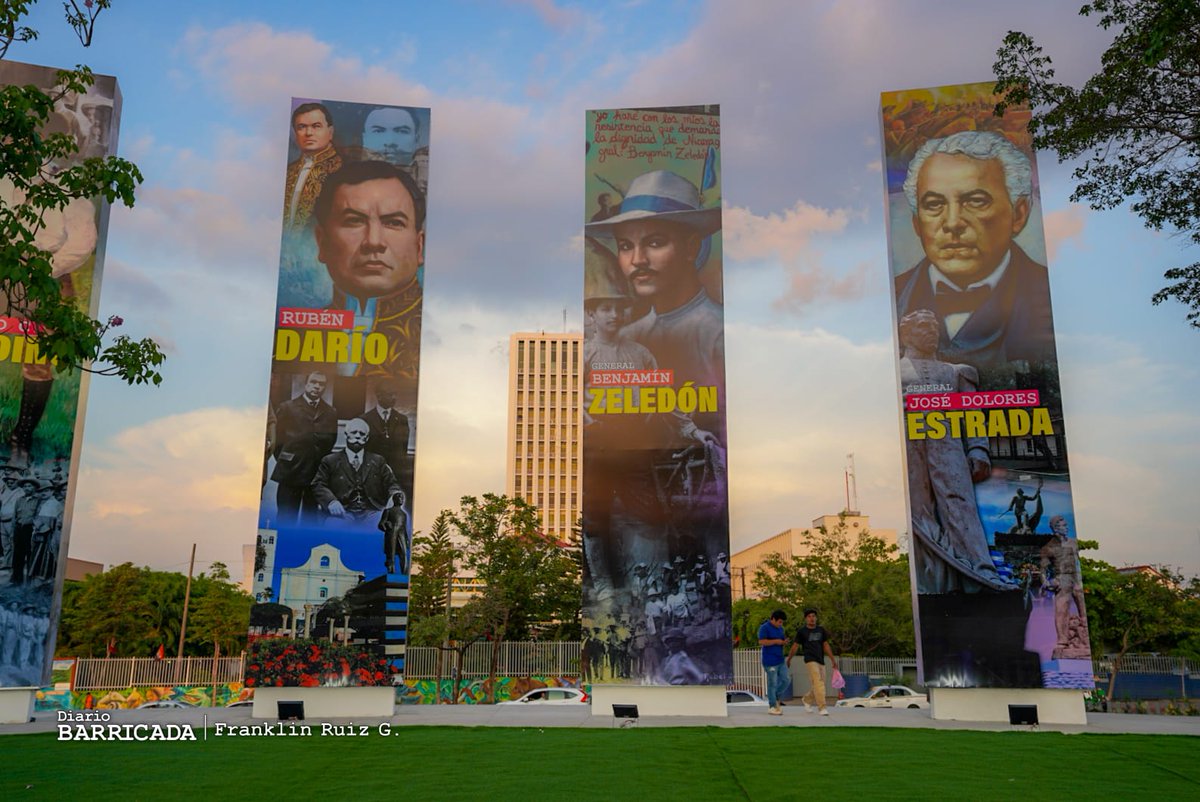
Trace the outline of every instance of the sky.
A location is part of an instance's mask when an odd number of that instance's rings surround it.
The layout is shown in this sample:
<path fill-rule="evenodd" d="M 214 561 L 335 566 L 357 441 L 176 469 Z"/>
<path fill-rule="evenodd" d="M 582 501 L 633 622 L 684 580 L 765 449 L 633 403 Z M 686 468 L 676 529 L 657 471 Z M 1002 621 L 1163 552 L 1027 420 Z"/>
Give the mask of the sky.
<path fill-rule="evenodd" d="M 906 531 L 878 110 L 880 92 L 990 80 L 996 48 L 1010 28 L 1030 33 L 1054 59 L 1059 79 L 1078 85 L 1097 69 L 1108 37 L 1070 3 L 1021 0 L 992 4 L 911 0 L 571 2 L 454 0 L 437 3 L 358 2 L 340 17 L 327 3 L 120 0 L 99 18 L 93 46 L 85 51 L 62 20 L 59 3 L 40 3 L 31 18 L 39 40 L 11 46 L 9 59 L 61 67 L 81 63 L 118 78 L 124 96 L 119 154 L 136 162 L 146 177 L 133 208 L 112 213 L 100 315 L 120 314 L 130 337 L 154 336 L 169 354 L 161 388 L 128 387 L 111 378 L 92 381 L 70 547 L 73 558 L 185 571 L 193 542 L 199 571 L 220 560 L 241 576 L 242 546 L 255 540 L 291 96 L 431 107 L 430 185 L 414 519 L 419 530 L 461 497 L 504 490 L 508 336 L 515 331 L 562 330 L 582 330 L 583 113 L 588 108 L 721 104 L 731 539 L 734 550 L 845 507 L 845 455 L 854 454 L 859 507 L 879 527 Z M 1128 210 L 1097 212 L 1070 202 L 1071 167 L 1042 152 L 1039 167 L 1078 536 L 1100 542 L 1099 557 L 1116 564 L 1163 564 L 1200 574 L 1200 371 L 1195 358 L 1200 333 L 1186 325 L 1182 306 L 1149 304 L 1165 270 L 1200 258 L 1183 237 L 1146 230 Z"/>

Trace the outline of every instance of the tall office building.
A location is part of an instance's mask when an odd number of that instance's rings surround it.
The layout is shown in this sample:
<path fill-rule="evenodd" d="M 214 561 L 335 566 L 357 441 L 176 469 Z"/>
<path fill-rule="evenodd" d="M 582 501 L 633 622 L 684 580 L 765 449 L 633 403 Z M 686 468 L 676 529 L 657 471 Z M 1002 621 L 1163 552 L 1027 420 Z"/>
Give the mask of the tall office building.
<path fill-rule="evenodd" d="M 506 495 L 523 499 L 539 508 L 543 531 L 563 541 L 568 540 L 580 516 L 582 500 L 581 401 L 583 388 L 582 335 L 578 333 L 516 333 L 510 336 L 509 404 Z"/>

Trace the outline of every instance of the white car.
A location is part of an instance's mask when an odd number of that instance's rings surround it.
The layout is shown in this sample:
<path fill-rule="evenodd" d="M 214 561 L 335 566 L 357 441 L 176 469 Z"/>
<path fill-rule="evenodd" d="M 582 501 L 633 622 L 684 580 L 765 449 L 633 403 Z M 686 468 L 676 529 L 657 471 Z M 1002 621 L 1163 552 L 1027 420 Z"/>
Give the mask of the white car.
<path fill-rule="evenodd" d="M 746 690 L 727 690 L 726 695 L 727 706 L 746 706 L 763 707 L 767 706 L 767 701 L 757 694 Z"/>
<path fill-rule="evenodd" d="M 908 687 L 899 685 L 890 685 L 872 687 L 866 696 L 842 699 L 837 701 L 837 707 L 876 708 L 895 708 L 926 709 L 929 705 L 927 695 L 917 693 Z"/>
<path fill-rule="evenodd" d="M 585 704 L 589 703 L 589 696 L 583 691 L 575 688 L 565 687 L 556 687 L 531 690 L 518 699 L 497 703 L 501 706 L 531 705 L 535 706 Z"/>

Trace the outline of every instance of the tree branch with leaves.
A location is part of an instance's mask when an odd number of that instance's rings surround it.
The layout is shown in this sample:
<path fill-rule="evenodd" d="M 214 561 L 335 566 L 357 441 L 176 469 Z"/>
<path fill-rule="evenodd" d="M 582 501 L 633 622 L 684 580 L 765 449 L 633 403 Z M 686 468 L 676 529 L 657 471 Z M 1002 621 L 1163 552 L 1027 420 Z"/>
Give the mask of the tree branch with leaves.
<path fill-rule="evenodd" d="M 1011 30 L 1004 39 L 993 68 L 997 79 L 995 91 L 1005 97 L 996 107 L 996 114 L 1025 103 L 1033 110 L 1029 128 L 1035 148 L 1054 150 L 1060 162 L 1083 159 L 1073 172 L 1076 185 L 1070 199 L 1103 211 L 1126 204 L 1153 230 L 1173 229 L 1200 246 L 1200 5 L 1193 0 L 1095 0 L 1081 7 L 1080 15 L 1096 17 L 1101 28 L 1114 31 L 1114 40 L 1102 56 L 1102 68 L 1079 89 L 1058 82 L 1051 58 L 1028 34 Z M 1188 307 L 1187 319 L 1193 327 L 1200 328 L 1200 266 L 1199 262 L 1166 270 L 1165 277 L 1170 283 L 1151 297 L 1154 305 L 1173 299 Z"/>
<path fill-rule="evenodd" d="M 60 372 L 79 370 L 118 377 L 131 384 L 162 383 L 158 368 L 166 357 L 152 338 L 138 341 L 123 335 L 105 340 L 124 321 L 116 315 L 102 321 L 92 318 L 82 300 L 64 291 L 63 268 L 47 244 L 50 223 L 94 215 L 93 199 L 133 206 L 135 189 L 144 179 L 135 164 L 115 156 L 81 158 L 79 139 L 69 130 L 63 130 L 56 106 L 69 95 L 85 95 L 96 79 L 86 66 L 57 71 L 55 85 L 48 89 L 29 85 L 0 87 L 0 216 L 0 306 L 5 315 L 22 320 L 21 331 Z M 1 0 L 0 5 L 0 59 L 6 57 L 11 44 L 36 40 L 37 32 L 22 22 L 35 0 Z M 97 16 L 112 5 L 110 0 L 67 1 L 64 5 L 68 21 L 85 47 L 92 41 Z"/>

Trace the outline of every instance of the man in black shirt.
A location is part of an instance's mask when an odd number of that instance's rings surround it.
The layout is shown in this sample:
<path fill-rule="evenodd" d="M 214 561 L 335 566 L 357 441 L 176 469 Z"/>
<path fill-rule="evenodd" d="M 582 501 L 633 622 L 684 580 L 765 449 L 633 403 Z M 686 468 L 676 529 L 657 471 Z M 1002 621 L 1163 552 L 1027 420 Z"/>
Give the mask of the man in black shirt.
<path fill-rule="evenodd" d="M 817 624 L 817 610 L 811 607 L 804 610 L 804 624 L 798 628 L 786 661 L 789 667 L 798 647 L 802 648 L 804 661 L 811 687 L 802 699 L 806 712 L 812 712 L 814 703 L 817 707 L 820 715 L 828 715 L 825 698 L 825 685 L 824 658 L 827 654 L 836 671 L 837 663 L 828 642 L 828 632 Z"/>

